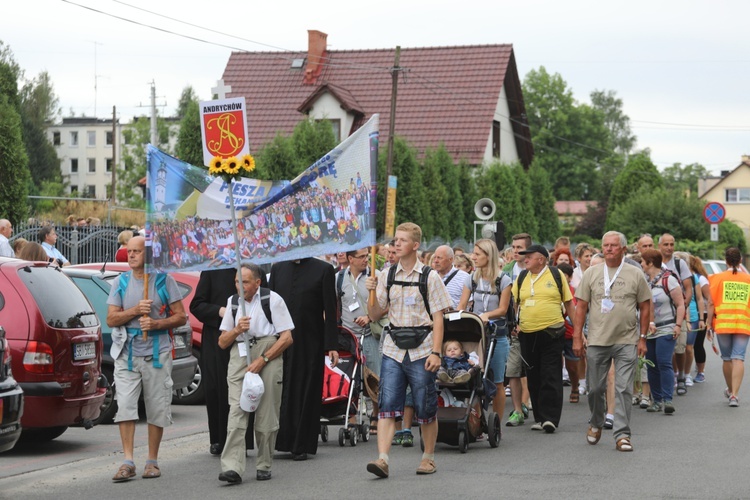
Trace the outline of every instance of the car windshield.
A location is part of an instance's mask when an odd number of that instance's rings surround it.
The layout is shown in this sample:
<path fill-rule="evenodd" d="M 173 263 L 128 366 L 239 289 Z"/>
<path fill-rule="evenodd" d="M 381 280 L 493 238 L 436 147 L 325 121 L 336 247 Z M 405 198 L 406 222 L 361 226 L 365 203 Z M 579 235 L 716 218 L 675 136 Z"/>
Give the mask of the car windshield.
<path fill-rule="evenodd" d="M 86 298 L 71 280 L 58 269 L 53 267 L 42 267 L 26 266 L 19 269 L 19 276 L 31 293 L 46 323 L 53 328 L 64 329 L 70 329 L 99 326 L 99 319 Z"/>

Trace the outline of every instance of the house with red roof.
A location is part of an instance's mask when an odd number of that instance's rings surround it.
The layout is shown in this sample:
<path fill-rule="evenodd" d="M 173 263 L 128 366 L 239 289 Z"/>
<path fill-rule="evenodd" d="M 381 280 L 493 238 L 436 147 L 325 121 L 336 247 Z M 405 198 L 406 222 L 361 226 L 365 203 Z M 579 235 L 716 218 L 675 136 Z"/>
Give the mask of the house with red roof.
<path fill-rule="evenodd" d="M 405 138 L 417 151 L 421 158 L 427 148 L 435 148 L 442 142 L 456 162 L 463 159 L 473 166 L 497 159 L 506 163 L 519 162 L 528 168 L 533 158 L 533 148 L 527 123 L 521 87 L 512 44 L 446 47 L 404 48 L 400 51 L 394 133 Z M 337 139 L 342 140 L 355 131 L 374 114 L 380 113 L 380 144 L 387 144 L 390 133 L 390 112 L 396 49 L 341 50 L 331 51 L 327 49 L 327 34 L 312 29 L 308 34 L 308 52 L 232 52 L 223 74 L 223 83 L 231 88 L 226 97 L 246 97 L 250 150 L 256 151 L 272 140 L 278 132 L 289 135 L 303 118 L 331 120 Z"/>

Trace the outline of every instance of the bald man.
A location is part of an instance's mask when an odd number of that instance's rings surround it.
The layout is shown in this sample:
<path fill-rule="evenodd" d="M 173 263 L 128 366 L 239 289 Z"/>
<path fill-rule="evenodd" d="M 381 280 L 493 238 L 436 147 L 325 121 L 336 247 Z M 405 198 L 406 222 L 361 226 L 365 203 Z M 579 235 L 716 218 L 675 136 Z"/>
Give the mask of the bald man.
<path fill-rule="evenodd" d="M 14 258 L 15 254 L 10 244 L 9 239 L 13 232 L 13 228 L 11 222 L 6 219 L 0 219 L 0 256 L 5 257 L 9 257 Z"/>

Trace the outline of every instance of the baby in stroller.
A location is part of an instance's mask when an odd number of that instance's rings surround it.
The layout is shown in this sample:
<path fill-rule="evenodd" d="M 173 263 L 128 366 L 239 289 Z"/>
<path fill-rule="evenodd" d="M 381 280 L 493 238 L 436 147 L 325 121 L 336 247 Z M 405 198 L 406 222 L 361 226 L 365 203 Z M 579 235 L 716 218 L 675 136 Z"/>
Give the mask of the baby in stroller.
<path fill-rule="evenodd" d="M 471 378 L 470 369 L 479 362 L 479 358 L 476 352 L 466 353 L 461 342 L 454 340 L 449 340 L 443 343 L 443 354 L 442 363 L 437 373 L 437 377 L 441 382 L 448 383 L 463 384 L 468 382 Z"/>

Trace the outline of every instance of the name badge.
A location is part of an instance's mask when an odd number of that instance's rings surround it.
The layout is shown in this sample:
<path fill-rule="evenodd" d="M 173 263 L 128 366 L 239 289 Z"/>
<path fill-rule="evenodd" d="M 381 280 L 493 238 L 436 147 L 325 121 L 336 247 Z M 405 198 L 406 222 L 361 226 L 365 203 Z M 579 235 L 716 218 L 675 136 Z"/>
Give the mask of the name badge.
<path fill-rule="evenodd" d="M 411 296 L 408 296 L 404 298 L 404 305 L 409 306 L 414 306 L 416 303 L 415 297 Z"/>
<path fill-rule="evenodd" d="M 527 299 L 524 303 L 524 307 L 531 307 L 535 306 L 535 299 Z"/>
<path fill-rule="evenodd" d="M 247 356 L 247 352 L 245 343 L 243 342 L 239 342 L 238 345 L 239 353 L 240 357 L 245 357 Z"/>
<path fill-rule="evenodd" d="M 614 307 L 614 304 L 612 300 L 608 298 L 604 298 L 603 300 L 602 298 L 601 308 L 601 312 L 602 314 L 606 314 L 612 311 Z"/>
<path fill-rule="evenodd" d="M 354 303 L 352 303 L 349 307 L 349 311 L 352 312 L 358 309 L 359 308 L 359 304 L 356 302 Z"/>

